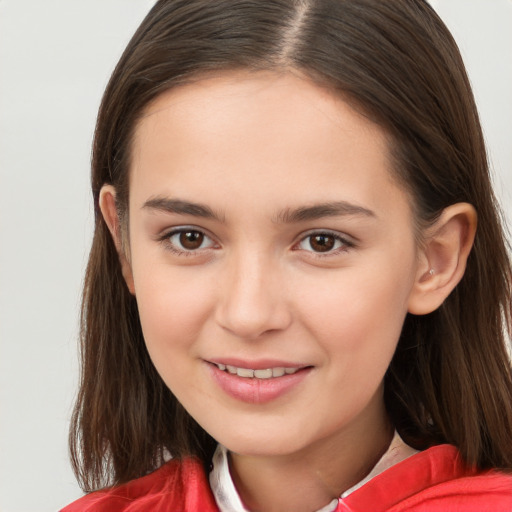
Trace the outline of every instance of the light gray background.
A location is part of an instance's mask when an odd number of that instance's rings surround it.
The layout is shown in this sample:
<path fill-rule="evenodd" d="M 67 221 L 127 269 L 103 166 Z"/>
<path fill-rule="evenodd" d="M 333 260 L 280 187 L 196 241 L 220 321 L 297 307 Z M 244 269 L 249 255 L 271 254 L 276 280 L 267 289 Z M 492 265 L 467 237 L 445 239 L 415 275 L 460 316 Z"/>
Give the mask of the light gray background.
<path fill-rule="evenodd" d="M 0 512 L 18 512 L 53 511 L 81 495 L 70 469 L 67 457 L 67 430 L 77 379 L 77 323 L 81 282 L 91 235 L 92 215 L 88 185 L 90 146 L 97 108 L 109 75 L 129 38 L 153 2 L 148 0 L 0 0 Z M 496 176 L 496 188 L 510 220 L 512 211 L 512 0 L 433 0 L 433 4 L 452 30 L 463 52 L 474 87 Z"/>

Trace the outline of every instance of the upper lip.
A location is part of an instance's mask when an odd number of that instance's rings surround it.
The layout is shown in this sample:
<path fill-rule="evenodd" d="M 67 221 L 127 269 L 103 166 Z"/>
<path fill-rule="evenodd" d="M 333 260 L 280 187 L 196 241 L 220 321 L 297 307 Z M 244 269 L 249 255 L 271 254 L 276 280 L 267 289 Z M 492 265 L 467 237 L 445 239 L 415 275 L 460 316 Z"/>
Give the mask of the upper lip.
<path fill-rule="evenodd" d="M 239 368 L 258 370 L 262 370 L 272 368 L 303 368 L 311 365 L 306 365 L 302 363 L 286 361 L 275 359 L 244 360 L 227 356 L 226 358 L 219 358 L 209 359 L 206 361 L 218 365 L 220 364 L 233 366 Z"/>

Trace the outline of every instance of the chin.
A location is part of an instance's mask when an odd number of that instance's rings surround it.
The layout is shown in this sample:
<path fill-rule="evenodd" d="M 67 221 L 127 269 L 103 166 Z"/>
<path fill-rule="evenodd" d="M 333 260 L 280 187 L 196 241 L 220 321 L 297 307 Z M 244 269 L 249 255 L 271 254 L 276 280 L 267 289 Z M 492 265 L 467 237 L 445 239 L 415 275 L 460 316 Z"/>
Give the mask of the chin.
<path fill-rule="evenodd" d="M 262 428 L 242 428 L 234 432 L 228 432 L 225 430 L 214 437 L 231 452 L 246 456 L 282 456 L 292 454 L 304 449 L 308 443 L 304 436 L 299 437 L 297 434 L 289 430 L 282 432 L 276 433 L 275 429 L 266 429 Z"/>

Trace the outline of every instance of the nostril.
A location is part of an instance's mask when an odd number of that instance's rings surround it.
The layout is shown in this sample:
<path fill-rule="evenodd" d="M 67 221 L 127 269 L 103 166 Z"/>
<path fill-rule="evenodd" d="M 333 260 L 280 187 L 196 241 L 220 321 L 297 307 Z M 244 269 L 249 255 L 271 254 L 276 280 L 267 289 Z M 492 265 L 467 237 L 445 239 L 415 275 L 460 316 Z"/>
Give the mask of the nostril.
<path fill-rule="evenodd" d="M 290 323 L 291 316 L 287 308 L 283 287 L 280 279 L 276 279 L 275 268 L 268 260 L 268 255 L 256 254 L 252 251 L 245 251 L 243 255 L 239 254 L 226 269 L 228 273 L 225 277 L 216 308 L 216 321 L 224 329 L 236 336 L 245 339 L 257 339 L 268 333 L 285 329 Z"/>

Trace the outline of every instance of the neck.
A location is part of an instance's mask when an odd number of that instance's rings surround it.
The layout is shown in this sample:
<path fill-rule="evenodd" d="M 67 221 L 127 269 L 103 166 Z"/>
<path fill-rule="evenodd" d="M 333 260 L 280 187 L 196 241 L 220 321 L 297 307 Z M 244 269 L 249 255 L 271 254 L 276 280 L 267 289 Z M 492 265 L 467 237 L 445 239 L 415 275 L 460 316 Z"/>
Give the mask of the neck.
<path fill-rule="evenodd" d="M 393 429 L 385 413 L 376 421 L 366 422 L 363 427 L 359 422 L 330 437 L 291 454 L 281 455 L 243 455 L 230 453 L 230 469 L 234 483 L 245 506 L 253 512 L 261 511 L 270 512 L 286 510 L 293 510 L 297 512 L 309 512 L 321 509 L 365 477 L 372 469 L 387 449 L 393 434 Z"/>

